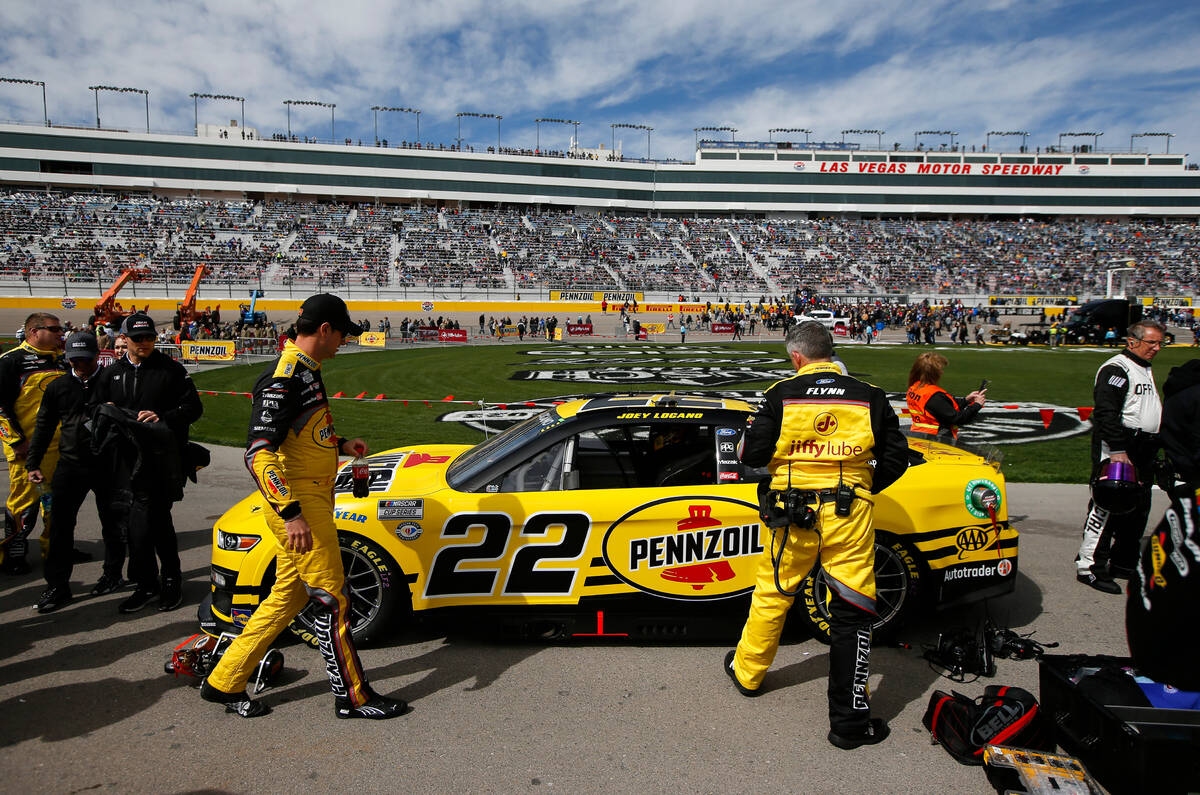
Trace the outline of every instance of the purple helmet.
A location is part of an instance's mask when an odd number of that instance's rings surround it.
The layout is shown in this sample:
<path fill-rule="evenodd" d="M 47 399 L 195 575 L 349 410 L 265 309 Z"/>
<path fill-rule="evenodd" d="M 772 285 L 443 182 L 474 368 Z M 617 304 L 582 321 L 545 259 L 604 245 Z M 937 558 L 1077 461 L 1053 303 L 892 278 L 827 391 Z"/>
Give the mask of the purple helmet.
<path fill-rule="evenodd" d="M 1091 483 L 1092 496 L 1096 506 L 1115 514 L 1129 513 L 1135 509 L 1140 486 L 1135 469 L 1130 463 L 1106 460 L 1101 466 L 1098 473 Z"/>

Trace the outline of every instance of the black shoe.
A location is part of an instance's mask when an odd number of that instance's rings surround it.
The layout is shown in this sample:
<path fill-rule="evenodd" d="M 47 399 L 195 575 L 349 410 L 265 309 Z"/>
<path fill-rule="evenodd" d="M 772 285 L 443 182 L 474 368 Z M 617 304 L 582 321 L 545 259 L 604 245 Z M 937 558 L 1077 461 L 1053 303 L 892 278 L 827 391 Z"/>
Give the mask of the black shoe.
<path fill-rule="evenodd" d="M 724 658 L 723 668 L 725 672 L 733 682 L 738 691 L 744 696 L 748 697 L 752 697 L 760 695 L 762 689 L 754 689 L 746 688 L 738 679 L 734 667 L 734 659 L 736 654 L 736 650 L 730 650 Z"/>
<path fill-rule="evenodd" d="M 372 694 L 371 699 L 361 706 L 355 708 L 347 697 L 335 697 L 335 716 L 340 719 L 363 718 L 377 720 L 383 720 L 401 716 L 409 711 L 408 704 L 403 700 Z"/>
<path fill-rule="evenodd" d="M 171 577 L 164 577 L 162 582 L 161 595 L 158 607 L 158 611 L 165 612 L 173 610 L 179 607 L 183 603 L 182 584 L 180 579 Z"/>
<path fill-rule="evenodd" d="M 1115 565 L 1110 563 L 1108 567 L 1108 573 L 1110 578 L 1117 579 L 1130 580 L 1134 573 L 1134 569 L 1132 568 Z"/>
<path fill-rule="evenodd" d="M 872 745 L 880 743 L 890 735 L 890 729 L 882 718 L 871 718 L 865 731 L 861 734 L 849 736 L 840 735 L 831 730 L 827 736 L 828 741 L 833 745 L 843 750 L 851 750 L 864 745 Z"/>
<path fill-rule="evenodd" d="M 103 596 L 121 589 L 128 583 L 119 576 L 115 577 L 103 573 L 97 583 L 90 592 L 92 596 Z"/>
<path fill-rule="evenodd" d="M 75 547 L 72 551 L 71 561 L 73 565 L 89 562 L 93 559 L 91 554 Z"/>
<path fill-rule="evenodd" d="M 68 586 L 51 586 L 44 591 L 36 605 L 36 609 L 38 613 L 49 613 L 59 609 L 65 606 L 73 601 L 73 597 Z"/>
<path fill-rule="evenodd" d="M 137 612 L 144 608 L 147 604 L 159 594 L 158 588 L 150 589 L 146 589 L 139 586 L 130 596 L 119 605 L 118 612 L 127 614 Z"/>
<path fill-rule="evenodd" d="M 1114 594 L 1120 594 L 1123 590 L 1104 570 L 1100 570 L 1097 565 L 1093 565 L 1085 572 L 1081 572 L 1077 573 L 1077 580 L 1095 589 L 1105 593 Z"/>
<path fill-rule="evenodd" d="M 13 557 L 6 555 L 2 564 L 0 562 L 0 572 L 5 574 L 17 576 L 27 574 L 31 571 L 31 567 L 24 557 Z"/>
<path fill-rule="evenodd" d="M 266 704 L 252 699 L 244 692 L 236 693 L 227 693 L 214 687 L 206 679 L 201 683 L 200 695 L 203 700 L 224 705 L 226 713 L 236 714 L 244 718 L 252 718 L 268 714 L 271 710 Z"/>

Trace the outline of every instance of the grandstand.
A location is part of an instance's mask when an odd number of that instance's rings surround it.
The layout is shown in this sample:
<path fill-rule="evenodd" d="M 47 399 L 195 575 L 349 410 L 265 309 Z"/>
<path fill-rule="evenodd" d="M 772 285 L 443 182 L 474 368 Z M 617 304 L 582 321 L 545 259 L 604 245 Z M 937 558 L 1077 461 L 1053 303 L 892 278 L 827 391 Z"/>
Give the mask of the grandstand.
<path fill-rule="evenodd" d="M 803 285 L 828 296 L 1104 295 L 1109 266 L 1134 260 L 1128 290 L 1141 295 L 1194 296 L 1200 291 L 1200 173 L 1188 170 L 1181 155 L 1069 153 L 880 152 L 773 144 L 701 144 L 694 164 L 550 159 L 524 155 L 329 146 L 283 141 L 241 141 L 0 125 L 0 283 L 9 289 L 105 287 L 128 265 L 145 267 L 151 284 L 185 285 L 199 263 L 210 266 L 204 284 L 278 291 L 321 289 L 386 297 L 536 297 L 552 291 L 620 291 L 652 296 L 702 296 L 719 300 L 788 293 Z"/>

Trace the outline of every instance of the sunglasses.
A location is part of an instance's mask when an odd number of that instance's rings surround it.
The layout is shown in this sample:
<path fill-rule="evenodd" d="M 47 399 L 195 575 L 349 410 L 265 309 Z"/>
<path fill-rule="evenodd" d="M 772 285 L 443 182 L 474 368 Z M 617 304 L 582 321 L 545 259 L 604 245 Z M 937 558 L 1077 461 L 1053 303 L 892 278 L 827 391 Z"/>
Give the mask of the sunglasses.
<path fill-rule="evenodd" d="M 126 338 L 131 342 L 136 343 L 140 343 L 153 341 L 156 339 L 155 335 L 143 335 L 131 336 Z"/>
<path fill-rule="evenodd" d="M 53 326 L 42 326 L 33 328 L 34 331 L 41 330 L 45 330 L 49 331 L 53 333 L 62 333 L 64 330 L 63 326 L 59 325 Z"/>

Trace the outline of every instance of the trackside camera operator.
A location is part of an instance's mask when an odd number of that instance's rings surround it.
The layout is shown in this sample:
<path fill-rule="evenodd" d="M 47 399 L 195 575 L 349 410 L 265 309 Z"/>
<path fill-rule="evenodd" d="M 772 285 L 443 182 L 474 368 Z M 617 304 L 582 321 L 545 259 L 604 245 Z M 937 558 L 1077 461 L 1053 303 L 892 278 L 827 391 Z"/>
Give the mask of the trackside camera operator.
<path fill-rule="evenodd" d="M 769 466 L 770 481 L 760 484 L 763 520 L 774 533 L 758 565 L 751 607 L 738 647 L 726 656 L 723 669 L 743 695 L 757 695 L 776 652 L 786 616 L 801 583 L 819 560 L 830 585 L 831 641 L 829 659 L 829 742 L 843 750 L 880 742 L 890 733 L 882 719 L 870 717 L 868 684 L 871 629 L 875 616 L 873 496 L 905 473 L 909 447 L 883 390 L 844 374 L 832 360 L 833 343 L 827 328 L 810 320 L 793 326 L 786 334 L 786 346 L 797 374 L 770 387 L 746 434 L 741 459 L 747 466 Z"/>

